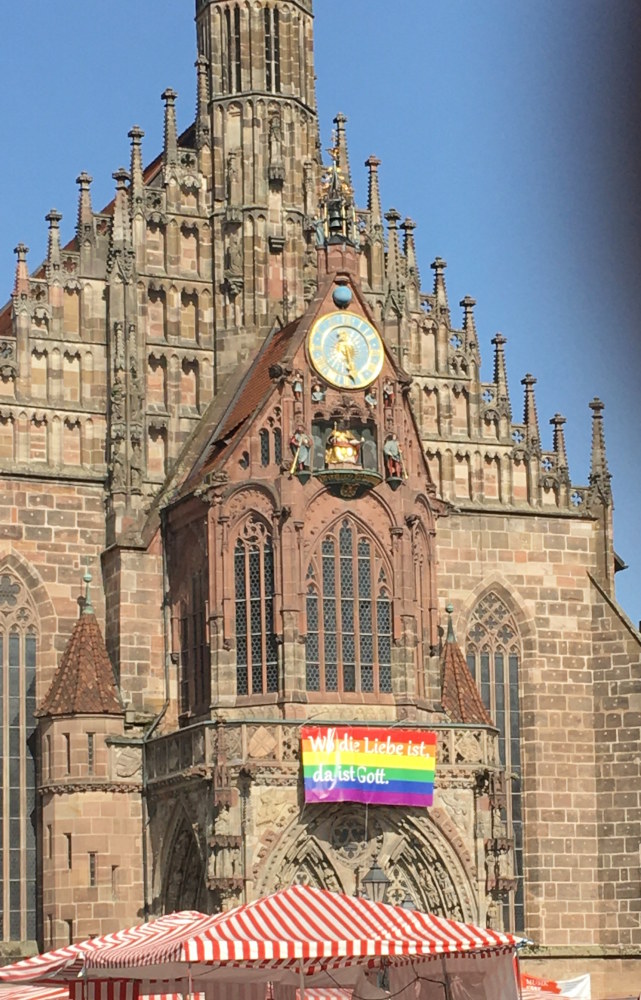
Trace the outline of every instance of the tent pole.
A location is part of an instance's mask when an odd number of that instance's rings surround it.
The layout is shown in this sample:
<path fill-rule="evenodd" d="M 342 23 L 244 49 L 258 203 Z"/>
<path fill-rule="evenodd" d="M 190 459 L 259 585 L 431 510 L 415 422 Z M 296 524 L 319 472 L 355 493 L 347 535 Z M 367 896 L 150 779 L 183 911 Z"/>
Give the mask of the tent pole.
<path fill-rule="evenodd" d="M 444 979 L 443 984 L 444 990 L 445 1000 L 452 1000 L 451 987 L 450 989 L 449 976 L 446 967 L 445 956 L 443 955 L 441 956 L 442 962 L 442 967 Z"/>
<path fill-rule="evenodd" d="M 300 995 L 299 1000 L 305 1000 L 305 980 L 302 962 L 299 967 L 299 991 Z"/>

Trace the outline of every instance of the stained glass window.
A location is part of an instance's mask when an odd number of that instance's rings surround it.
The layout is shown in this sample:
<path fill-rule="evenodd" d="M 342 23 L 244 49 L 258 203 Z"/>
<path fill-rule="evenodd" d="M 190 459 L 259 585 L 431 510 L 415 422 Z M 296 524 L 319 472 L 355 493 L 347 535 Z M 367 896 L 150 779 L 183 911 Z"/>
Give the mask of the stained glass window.
<path fill-rule="evenodd" d="M 273 620 L 274 588 L 273 552 L 271 538 L 263 524 L 250 518 L 245 524 L 234 550 L 237 684 L 237 693 L 242 696 L 278 692 L 278 665 L 277 646 Z"/>
<path fill-rule="evenodd" d="M 4 613 L 3 627 L 0 631 L 0 772 L 4 776 L 0 796 L 0 940 L 36 940 L 36 908 L 35 887 L 36 865 L 36 813 L 34 743 L 35 737 L 35 686 L 37 643 L 35 616 L 26 591 L 13 575 L 3 574 L 0 586 L 0 605 Z"/>
<path fill-rule="evenodd" d="M 270 463 L 270 450 L 269 431 L 263 428 L 259 433 L 261 467 L 267 467 Z"/>
<path fill-rule="evenodd" d="M 506 604 L 493 591 L 483 597 L 472 613 L 467 634 L 467 662 L 478 686 L 482 699 L 499 731 L 499 755 L 508 779 L 505 816 L 514 839 L 514 856 L 516 887 L 504 904 L 504 925 L 514 931 L 524 931 L 523 841 L 519 687 L 519 667 L 521 660 L 521 646 L 518 627 Z"/>
<path fill-rule="evenodd" d="M 307 635 L 306 646 L 307 690 L 312 691 L 355 693 L 389 693 L 392 689 L 391 660 L 391 598 L 387 583 L 388 573 L 382 554 L 373 540 L 366 536 L 353 521 L 347 518 L 321 540 L 320 548 L 310 562 L 307 574 Z"/>

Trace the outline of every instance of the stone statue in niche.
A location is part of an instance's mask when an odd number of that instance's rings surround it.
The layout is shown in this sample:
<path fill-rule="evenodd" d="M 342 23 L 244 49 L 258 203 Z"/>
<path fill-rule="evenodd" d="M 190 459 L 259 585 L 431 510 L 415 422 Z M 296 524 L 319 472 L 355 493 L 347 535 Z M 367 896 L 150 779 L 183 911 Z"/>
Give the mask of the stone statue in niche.
<path fill-rule="evenodd" d="M 407 473 L 405 467 L 403 453 L 396 433 L 393 433 L 386 438 L 383 446 L 386 474 L 387 478 L 394 478 L 396 479 L 407 478 Z"/>
<path fill-rule="evenodd" d="M 300 471 L 309 471 L 311 467 L 311 462 L 312 440 L 306 433 L 303 425 L 298 425 L 295 432 L 290 439 L 290 445 L 293 456 L 293 460 L 290 470 L 290 476 Z"/>
<path fill-rule="evenodd" d="M 270 117 L 269 124 L 269 165 L 273 166 L 282 164 L 282 126 L 281 119 L 279 114 L 275 114 Z"/>
<path fill-rule="evenodd" d="M 241 201 L 241 192 L 239 162 L 239 154 L 238 150 L 233 150 L 228 154 L 227 161 L 226 190 L 228 205 L 233 206 L 240 205 Z"/>
<path fill-rule="evenodd" d="M 311 393 L 311 398 L 312 402 L 317 403 L 321 403 L 325 401 L 326 391 L 324 387 L 317 381 L 312 384 Z"/>
<path fill-rule="evenodd" d="M 391 407 L 394 403 L 395 397 L 394 384 L 390 378 L 386 378 L 383 383 L 383 402 L 385 407 Z"/>
<path fill-rule="evenodd" d="M 242 243 L 240 233 L 237 231 L 230 235 L 227 252 L 227 269 L 230 274 L 236 276 L 242 275 L 243 271 L 243 260 Z"/>
<path fill-rule="evenodd" d="M 377 406 L 377 396 L 375 387 L 369 387 L 365 393 L 365 402 L 369 409 L 372 411 L 376 410 Z"/>
<path fill-rule="evenodd" d="M 292 385 L 294 398 L 298 402 L 302 401 L 303 391 L 303 374 L 299 371 L 295 371 L 292 377 Z"/>
<path fill-rule="evenodd" d="M 125 388 L 119 375 L 116 375 L 111 391 L 111 417 L 112 423 L 122 423 L 125 419 Z"/>
<path fill-rule="evenodd" d="M 326 442 L 325 457 L 326 466 L 343 465 L 359 465 L 361 448 L 364 440 L 355 436 L 350 430 L 341 429 L 335 424 Z"/>
<path fill-rule="evenodd" d="M 123 440 L 121 436 L 116 436 L 112 439 L 111 446 L 111 459 L 110 463 L 111 479 L 111 489 L 115 492 L 124 490 L 125 478 L 123 447 Z"/>
<path fill-rule="evenodd" d="M 125 347 L 123 326 L 121 322 L 116 322 L 114 325 L 115 343 L 114 356 L 114 372 L 124 371 L 125 367 Z"/>

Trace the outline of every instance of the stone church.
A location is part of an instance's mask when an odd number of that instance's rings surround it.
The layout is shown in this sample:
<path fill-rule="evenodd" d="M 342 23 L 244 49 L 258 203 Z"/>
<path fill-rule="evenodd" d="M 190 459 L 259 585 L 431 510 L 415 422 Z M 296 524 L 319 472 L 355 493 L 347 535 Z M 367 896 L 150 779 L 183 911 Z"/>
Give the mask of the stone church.
<path fill-rule="evenodd" d="M 385 900 L 525 933 L 534 943 L 524 963 L 539 974 L 594 973 L 593 984 L 632 990 L 641 942 L 640 843 L 641 637 L 615 601 L 611 493 L 600 400 L 590 401 L 593 434 L 589 483 L 571 482 L 561 413 L 551 417 L 552 449 L 543 448 L 532 375 L 524 376 L 522 400 L 509 399 L 504 337 L 494 336 L 492 381 L 481 381 L 481 347 L 470 296 L 451 309 L 442 258 L 433 259 L 431 281 L 422 282 L 411 219 L 381 205 L 378 159 L 369 157 L 367 206 L 355 205 L 345 116 L 335 117 L 331 150 L 323 153 L 315 99 L 312 0 L 196 0 L 197 106 L 194 124 L 178 134 L 175 92 L 164 91 L 164 145 L 149 163 L 143 155 L 143 130 L 131 127 L 131 164 L 114 171 L 114 200 L 100 211 L 91 204 L 91 177 L 80 173 L 77 224 L 71 240 L 62 240 L 59 212 L 48 213 L 48 257 L 34 267 L 19 244 L 13 292 L 0 313 L 0 796 L 0 936 L 4 957 L 101 934 L 175 908 L 215 911 L 300 880 L 353 894 L 376 882 Z M 299 730 L 303 723 L 414 727 L 437 735 L 436 789 L 431 808 L 304 803 Z"/>

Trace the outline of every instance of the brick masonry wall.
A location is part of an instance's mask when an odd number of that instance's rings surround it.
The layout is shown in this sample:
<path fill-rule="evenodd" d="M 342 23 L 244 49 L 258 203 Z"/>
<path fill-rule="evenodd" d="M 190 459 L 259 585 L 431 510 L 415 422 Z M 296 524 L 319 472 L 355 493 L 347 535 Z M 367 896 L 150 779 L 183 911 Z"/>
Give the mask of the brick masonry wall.
<path fill-rule="evenodd" d="M 544 516 L 508 514 L 454 514 L 438 522 L 438 575 L 441 606 L 450 600 L 454 605 L 457 636 L 463 647 L 469 617 L 480 596 L 494 589 L 513 612 L 521 632 L 523 655 L 520 685 L 525 854 L 526 931 L 539 946 L 600 945 L 603 914 L 600 885 L 598 778 L 594 732 L 595 695 L 592 671 L 592 620 L 594 593 L 588 574 L 595 567 L 596 529 L 593 521 L 556 517 L 547 512 Z"/>

